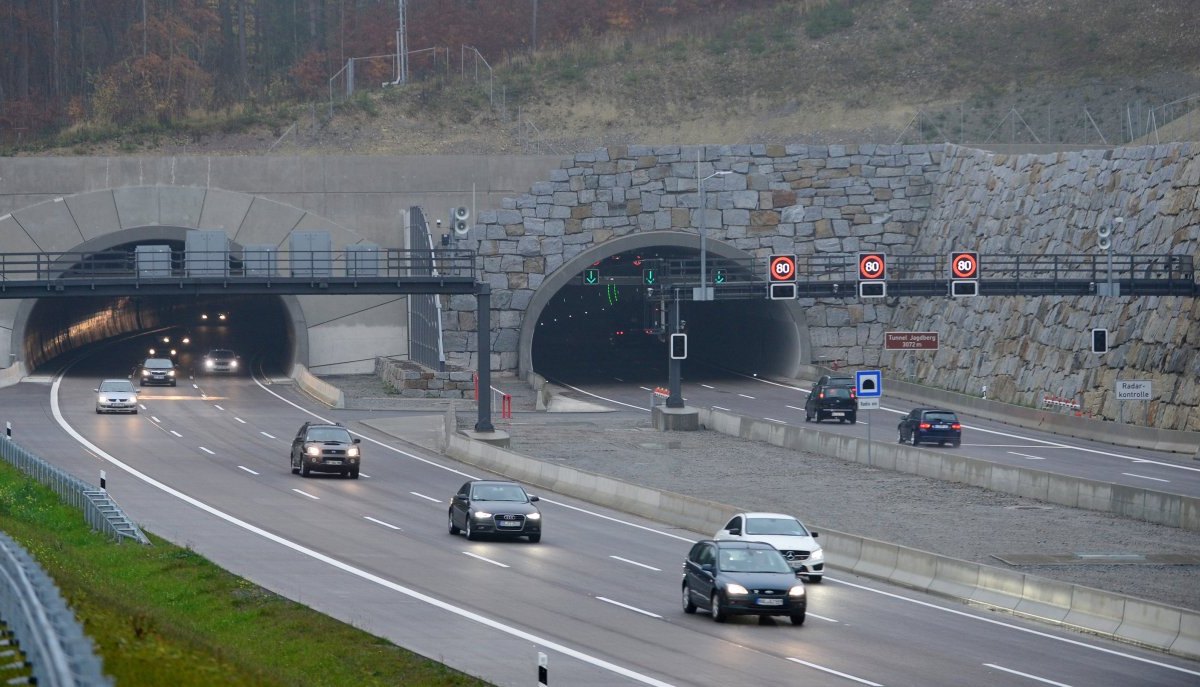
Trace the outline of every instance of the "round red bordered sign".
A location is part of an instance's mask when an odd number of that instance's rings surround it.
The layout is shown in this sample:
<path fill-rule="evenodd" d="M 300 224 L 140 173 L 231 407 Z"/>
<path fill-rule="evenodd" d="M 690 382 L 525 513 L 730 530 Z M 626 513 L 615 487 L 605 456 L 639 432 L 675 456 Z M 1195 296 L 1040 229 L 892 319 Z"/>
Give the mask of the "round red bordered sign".
<path fill-rule="evenodd" d="M 951 273 L 955 279 L 973 279 L 977 277 L 979 266 L 978 254 L 974 252 L 960 252 L 951 254 Z"/>
<path fill-rule="evenodd" d="M 796 274 L 796 259 L 794 255 L 776 255 L 770 257 L 769 268 L 769 274 L 772 281 L 794 281 Z"/>
<path fill-rule="evenodd" d="M 878 253 L 861 253 L 859 257 L 859 278 L 865 280 L 878 280 L 884 277 L 886 269 L 886 259 L 884 254 Z"/>

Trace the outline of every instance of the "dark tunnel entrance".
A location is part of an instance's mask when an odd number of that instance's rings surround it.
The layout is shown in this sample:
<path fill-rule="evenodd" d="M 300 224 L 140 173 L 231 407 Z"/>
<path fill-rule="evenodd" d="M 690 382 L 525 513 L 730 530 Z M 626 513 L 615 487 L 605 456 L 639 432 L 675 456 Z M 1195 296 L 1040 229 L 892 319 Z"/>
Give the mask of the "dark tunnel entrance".
<path fill-rule="evenodd" d="M 672 297 L 670 290 L 647 285 L 647 271 L 671 262 L 698 265 L 699 251 L 686 247 L 656 246 L 617 253 L 585 266 L 552 296 L 539 313 L 531 349 L 532 370 L 548 379 L 567 384 L 620 380 L 650 384 L 665 384 L 669 365 L 666 299 Z M 760 296 L 750 295 L 735 300 L 681 301 L 680 319 L 688 339 L 688 358 L 684 370 L 707 375 L 735 373 L 793 377 L 801 358 L 802 322 L 797 322 L 796 312 L 780 302 L 766 299 L 765 285 Z M 749 280 L 750 262 L 724 259 L 709 252 L 707 262 L 708 276 L 730 284 Z"/>

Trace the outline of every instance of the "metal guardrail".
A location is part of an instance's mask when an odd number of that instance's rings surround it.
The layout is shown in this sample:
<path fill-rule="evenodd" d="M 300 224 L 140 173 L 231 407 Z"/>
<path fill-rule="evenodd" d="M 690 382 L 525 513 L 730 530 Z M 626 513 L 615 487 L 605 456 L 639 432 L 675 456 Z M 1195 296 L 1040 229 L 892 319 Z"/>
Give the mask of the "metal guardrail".
<path fill-rule="evenodd" d="M 11 630 L 29 666 L 32 684 L 60 687 L 104 687 L 113 685 L 114 681 L 103 673 L 101 660 L 96 656 L 94 645 L 63 599 L 55 583 L 29 554 L 8 535 L 0 532 L 0 615 Z"/>
<path fill-rule="evenodd" d="M 83 511 L 86 521 L 92 528 L 103 532 L 119 542 L 129 539 L 147 545 L 151 543 L 136 524 L 132 522 L 106 492 L 46 462 L 6 436 L 0 438 L 0 457 L 56 492 L 64 502 Z"/>
<path fill-rule="evenodd" d="M 409 318 L 409 354 L 413 361 L 429 369 L 444 372 L 446 364 L 441 319 L 441 302 L 439 296 L 427 293 L 410 295 Z M 430 259 L 417 267 L 421 274 L 436 277 L 441 275 L 441 266 L 433 260 L 433 240 L 423 208 L 413 205 L 409 212 L 409 245 L 425 247 Z"/>

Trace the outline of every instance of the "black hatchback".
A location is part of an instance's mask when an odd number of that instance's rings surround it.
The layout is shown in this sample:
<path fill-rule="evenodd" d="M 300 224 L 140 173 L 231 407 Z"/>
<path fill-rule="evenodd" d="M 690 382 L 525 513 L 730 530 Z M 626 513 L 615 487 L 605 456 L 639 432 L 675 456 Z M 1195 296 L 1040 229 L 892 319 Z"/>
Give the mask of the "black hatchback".
<path fill-rule="evenodd" d="M 900 420 L 898 427 L 898 443 L 910 442 L 915 446 L 924 442 L 935 442 L 943 446 L 948 443 L 957 448 L 961 443 L 961 425 L 955 413 L 949 410 L 933 408 L 915 408 Z"/>
<path fill-rule="evenodd" d="M 788 616 L 794 625 L 801 625 L 805 622 L 807 604 L 805 587 L 780 552 L 768 543 L 724 540 L 701 540 L 693 545 L 684 564 L 682 587 L 682 605 L 685 613 L 694 613 L 698 607 L 707 609 L 716 622 L 723 622 L 733 615 Z"/>
<path fill-rule="evenodd" d="M 854 377 L 834 377 L 824 376 L 818 380 L 809 394 L 805 404 L 805 420 L 809 422 L 814 421 L 820 422 L 825 419 L 836 419 L 842 422 L 856 423 L 858 404 Z"/>

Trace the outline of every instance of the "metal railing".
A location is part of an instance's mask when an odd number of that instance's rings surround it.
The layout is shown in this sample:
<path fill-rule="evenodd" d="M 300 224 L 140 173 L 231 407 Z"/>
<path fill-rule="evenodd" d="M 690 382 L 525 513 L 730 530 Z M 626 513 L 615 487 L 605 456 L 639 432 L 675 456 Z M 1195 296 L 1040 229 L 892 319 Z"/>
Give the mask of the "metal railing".
<path fill-rule="evenodd" d="M 103 532 L 119 542 L 128 539 L 144 544 L 150 544 L 148 539 L 111 498 L 106 491 L 88 483 L 48 463 L 21 446 L 9 437 L 0 437 L 0 457 L 57 493 L 64 502 L 82 511 L 86 521 L 92 528 Z"/>
<path fill-rule="evenodd" d="M 432 294 L 412 294 L 409 300 L 409 356 L 412 361 L 432 370 L 445 371 L 445 358 L 441 317 L 441 304 L 439 296 Z M 419 268 L 424 274 L 433 277 L 439 276 L 439 265 L 432 260 L 433 250 L 433 240 L 424 211 L 419 207 L 415 206 L 410 209 L 409 235 L 410 245 L 426 247 L 431 258 Z"/>
<path fill-rule="evenodd" d="M 83 687 L 114 685 L 112 679 L 105 675 L 91 639 L 84 634 L 82 627 L 63 599 L 53 580 L 24 549 L 6 534 L 0 532 L 0 615 L 9 627 L 29 665 L 32 684 L 60 687 L 78 686 Z"/>

